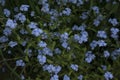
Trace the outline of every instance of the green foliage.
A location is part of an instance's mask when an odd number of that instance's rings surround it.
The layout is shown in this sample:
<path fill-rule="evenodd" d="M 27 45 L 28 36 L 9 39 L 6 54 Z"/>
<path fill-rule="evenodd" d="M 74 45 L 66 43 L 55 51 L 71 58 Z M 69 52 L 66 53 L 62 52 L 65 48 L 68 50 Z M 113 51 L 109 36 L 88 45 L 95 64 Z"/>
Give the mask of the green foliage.
<path fill-rule="evenodd" d="M 85 4 L 78 7 L 76 4 L 68 3 L 64 5 L 61 0 L 61 5 L 58 6 L 56 2 L 52 0 L 48 0 L 49 5 L 50 3 L 50 8 L 56 9 L 59 13 L 67 7 L 69 7 L 72 11 L 71 15 L 67 16 L 65 15 L 59 16 L 58 15 L 57 20 L 52 20 L 50 19 L 51 15 L 43 12 L 40 10 L 42 6 L 38 4 L 38 0 L 6 0 L 6 2 L 5 6 L 0 6 L 0 38 L 3 34 L 3 30 L 5 29 L 6 22 L 8 18 L 2 13 L 4 8 L 5 8 L 9 9 L 11 13 L 10 17 L 12 20 L 17 13 L 18 12 L 14 12 L 13 8 L 17 7 L 19 8 L 22 4 L 26 4 L 30 6 L 29 11 L 25 12 L 19 11 L 25 14 L 27 20 L 23 23 L 17 22 L 18 23 L 17 28 L 13 29 L 11 35 L 7 37 L 12 41 L 15 41 L 19 44 L 13 48 L 9 46 L 8 42 L 4 43 L 0 43 L 0 78 L 2 80 L 19 80 L 21 79 L 21 75 L 24 75 L 25 79 L 26 80 L 50 80 L 51 76 L 48 72 L 43 70 L 43 65 L 40 64 L 37 58 L 37 56 L 40 54 L 36 51 L 44 49 L 40 47 L 37 45 L 39 41 L 44 41 L 47 43 L 47 47 L 54 52 L 53 57 L 47 55 L 46 58 L 47 56 L 46 64 L 52 64 L 56 66 L 61 66 L 62 68 L 60 72 L 58 73 L 59 77 L 59 80 L 62 80 L 64 75 L 66 74 L 71 77 L 69 78 L 72 80 L 77 80 L 77 78 L 81 73 L 83 76 L 83 80 L 104 80 L 104 74 L 107 70 L 108 71 L 112 72 L 114 76 L 114 80 L 118 80 L 120 79 L 119 75 L 120 75 L 119 69 L 120 65 L 120 58 L 118 55 L 116 60 L 113 60 L 112 57 L 105 58 L 103 55 L 103 51 L 107 50 L 109 51 L 111 56 L 114 50 L 120 48 L 120 46 L 119 37 L 117 40 L 113 39 L 110 37 L 111 33 L 110 31 L 111 27 L 113 27 L 108 21 L 112 16 L 112 18 L 116 17 L 119 23 L 120 21 L 120 14 L 119 16 L 120 10 L 119 11 L 120 5 L 119 1 L 116 0 L 116 4 L 113 4 L 114 0 L 107 3 L 106 1 L 102 1 L 101 3 L 97 0 L 90 0 L 86 2 L 88 0 L 82 0 L 86 3 L 83 3 Z M 103 47 L 99 47 L 97 46 L 93 51 L 96 57 L 91 63 L 87 63 L 85 60 L 85 54 L 86 52 L 91 50 L 90 44 L 93 40 L 97 40 L 101 39 L 95 36 L 99 30 L 104 30 L 109 36 L 105 40 L 106 43 L 107 41 L 107 46 Z M 73 39 L 74 38 L 74 34 L 80 34 L 80 31 L 73 31 L 72 29 L 74 25 L 78 25 L 79 26 L 83 24 L 87 24 L 86 30 L 88 33 L 88 41 L 81 44 L 80 44 Z M 46 33 L 48 38 L 44 39 L 40 36 L 41 37 L 36 37 L 29 33 L 31 33 L 32 33 L 32 28 L 31 30 L 28 26 L 32 21 L 37 23 L 39 28 L 40 28 Z M 60 37 L 61 36 L 57 36 L 53 37 L 54 32 L 58 32 L 63 35 L 65 31 L 66 32 L 70 35 L 69 36 L 68 42 L 70 49 L 66 49 L 61 46 Z M 101 20 L 100 25 L 97 27 L 94 26 L 93 22 L 96 18 L 98 15 L 91 8 L 94 6 L 99 6 L 100 11 L 102 15 L 103 20 Z M 25 62 L 25 66 L 23 67 L 16 66 L 16 61 L 18 60 L 21 59 Z M 89 11 L 88 18 L 84 20 L 80 19 L 82 12 L 86 12 Z M 78 70 L 77 72 L 70 68 L 70 64 L 75 64 L 79 65 Z M 28 34 L 23 35 L 18 32 L 22 29 L 25 29 L 28 33 Z M 55 54 L 55 48 L 60 48 L 61 50 L 61 54 Z M 30 16 L 30 11 L 36 11 L 35 12 L 35 16 L 33 17 Z M 27 42 L 25 47 L 22 46 L 22 42 L 25 41 L 26 37 L 27 38 Z M 102 69 L 101 65 L 106 65 L 108 69 L 104 70 Z M 53 25 L 47 25 L 45 28 L 44 23 L 50 24 L 52 21 Z M 29 54 L 29 50 L 32 50 L 31 57 Z M 2 71 L 3 66 L 4 67 L 6 72 L 2 72 Z M 9 50 L 11 50 L 12 54 L 8 54 Z M 120 29 L 118 24 L 116 28 Z M 3 47 L 2 49 L 1 47 L 2 45 Z"/>

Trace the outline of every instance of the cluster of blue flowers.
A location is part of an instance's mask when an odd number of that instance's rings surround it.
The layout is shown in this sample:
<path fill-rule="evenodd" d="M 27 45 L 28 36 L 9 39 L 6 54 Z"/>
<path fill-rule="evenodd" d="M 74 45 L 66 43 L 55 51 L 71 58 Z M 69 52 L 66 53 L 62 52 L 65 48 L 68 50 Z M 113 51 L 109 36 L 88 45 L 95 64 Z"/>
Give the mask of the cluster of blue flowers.
<path fill-rule="evenodd" d="M 5 20 L 3 25 L 0 25 L 1 32 L 0 37 L 0 48 L 2 52 L 2 53 L 6 53 L 10 55 L 22 55 L 23 58 L 21 58 L 15 61 L 16 63 L 16 67 L 29 67 L 27 66 L 30 62 L 32 67 L 32 65 L 34 65 L 38 64 L 38 65 L 41 69 L 42 73 L 48 74 L 50 80 L 79 80 L 88 79 L 84 76 L 88 75 L 87 72 L 82 71 L 81 64 L 84 64 L 93 66 L 98 61 L 103 61 L 104 63 L 99 63 L 101 64 L 95 66 L 100 67 L 102 64 L 101 68 L 103 72 L 102 79 L 104 79 L 109 80 L 114 78 L 114 75 L 111 70 L 106 69 L 108 66 L 104 64 L 106 62 L 102 60 L 106 60 L 109 64 L 111 64 L 109 60 L 109 59 L 113 61 L 117 59 L 120 55 L 119 35 L 120 31 L 118 25 L 119 27 L 119 19 L 116 17 L 109 17 L 111 16 L 106 17 L 106 15 L 102 13 L 102 10 L 98 4 L 98 6 L 94 4 L 93 4 L 89 6 L 91 8 L 84 9 L 83 6 L 87 6 L 86 4 L 90 5 L 89 4 L 94 2 L 95 1 L 85 0 L 56 0 L 51 2 L 47 0 L 42 0 L 36 1 L 38 4 L 37 11 L 31 10 L 32 6 L 26 3 L 14 8 L 12 13 L 9 8 L 6 7 L 5 6 L 5 0 L 0 0 L 0 6 L 5 7 L 3 10 L 3 15 L 4 13 Z M 111 1 L 112 0 L 99 0 L 98 3 L 102 4 L 102 3 L 115 5 L 117 4 L 115 0 Z M 24 70 L 21 75 L 23 80 L 28 77 L 24 75 Z M 35 62 L 34 64 L 32 61 L 33 59 Z M 81 60 L 81 63 L 78 61 Z M 115 44 L 115 47 L 114 45 L 110 44 Z M 45 75 L 41 77 L 45 77 Z M 82 59 L 81 57 L 82 54 Z"/>

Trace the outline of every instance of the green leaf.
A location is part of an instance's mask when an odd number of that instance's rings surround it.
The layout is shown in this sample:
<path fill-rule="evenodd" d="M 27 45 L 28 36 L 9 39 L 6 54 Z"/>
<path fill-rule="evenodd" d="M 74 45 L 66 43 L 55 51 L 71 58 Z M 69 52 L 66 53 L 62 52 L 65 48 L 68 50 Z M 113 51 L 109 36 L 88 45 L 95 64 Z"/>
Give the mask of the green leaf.
<path fill-rule="evenodd" d="M 36 80 L 41 80 L 41 79 L 37 77 Z"/>
<path fill-rule="evenodd" d="M 107 3 L 105 7 L 107 10 L 111 10 L 111 6 L 112 8 L 111 3 Z"/>
<path fill-rule="evenodd" d="M 28 62 L 29 62 L 29 60 L 28 56 L 25 56 L 25 61 Z"/>
<path fill-rule="evenodd" d="M 56 43 L 54 40 L 51 47 L 52 50 L 54 50 Z"/>
<path fill-rule="evenodd" d="M 50 64 L 54 63 L 53 62 L 52 60 L 48 59 L 47 58 L 47 62 Z"/>
<path fill-rule="evenodd" d="M 110 14 L 115 13 L 116 13 L 117 9 L 118 11 L 119 4 L 117 4 L 119 3 L 115 4 L 111 7 L 114 7 L 110 10 Z"/>

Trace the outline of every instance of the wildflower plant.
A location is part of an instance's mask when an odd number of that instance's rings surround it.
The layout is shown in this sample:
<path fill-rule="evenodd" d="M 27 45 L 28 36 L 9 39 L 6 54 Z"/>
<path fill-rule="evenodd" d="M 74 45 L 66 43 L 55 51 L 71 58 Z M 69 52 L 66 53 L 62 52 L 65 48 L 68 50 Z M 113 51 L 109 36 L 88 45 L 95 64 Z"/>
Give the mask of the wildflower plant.
<path fill-rule="evenodd" d="M 3 80 L 17 80 L 15 79 L 22 80 L 114 80 L 119 80 L 120 70 L 120 36 L 120 9 L 119 11 L 120 5 L 120 0 L 0 0 L 0 79 Z"/>

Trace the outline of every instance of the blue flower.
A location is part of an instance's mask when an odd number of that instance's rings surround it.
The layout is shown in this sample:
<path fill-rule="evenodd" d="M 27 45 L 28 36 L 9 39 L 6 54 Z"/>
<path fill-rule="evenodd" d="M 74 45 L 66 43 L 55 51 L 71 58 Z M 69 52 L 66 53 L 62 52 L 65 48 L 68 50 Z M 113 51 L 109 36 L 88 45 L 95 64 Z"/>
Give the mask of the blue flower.
<path fill-rule="evenodd" d="M 93 40 L 90 44 L 91 49 L 94 50 L 94 49 L 97 45 L 97 41 Z"/>
<path fill-rule="evenodd" d="M 86 31 L 82 31 L 81 34 L 83 37 L 88 37 L 88 32 Z"/>
<path fill-rule="evenodd" d="M 107 71 L 108 72 L 105 72 L 104 76 L 106 80 L 114 79 L 113 78 L 113 74 L 112 73 Z"/>
<path fill-rule="evenodd" d="M 68 0 L 62 0 L 62 3 L 61 4 L 65 5 L 65 7 L 68 2 Z"/>
<path fill-rule="evenodd" d="M 46 56 L 42 55 L 38 55 L 37 58 L 40 64 L 43 65 L 45 62 L 46 64 Z"/>
<path fill-rule="evenodd" d="M 56 74 L 58 74 L 61 70 L 62 69 L 61 66 L 54 66 L 53 72 Z"/>
<path fill-rule="evenodd" d="M 37 23 L 33 22 L 29 22 L 31 23 L 27 26 L 31 29 L 33 29 L 37 28 Z"/>
<path fill-rule="evenodd" d="M 110 2 L 110 0 L 106 0 L 106 2 Z"/>
<path fill-rule="evenodd" d="M 115 1 L 112 2 L 113 6 L 114 5 L 118 3 Z"/>
<path fill-rule="evenodd" d="M 114 34 L 111 34 L 111 37 L 115 39 L 116 40 L 117 40 L 119 36 Z"/>
<path fill-rule="evenodd" d="M 46 47 L 47 46 L 46 42 L 42 41 L 41 40 L 38 44 L 39 47 Z"/>
<path fill-rule="evenodd" d="M 98 19 L 94 19 L 93 23 L 96 27 L 99 26 L 100 22 Z"/>
<path fill-rule="evenodd" d="M 96 19 L 100 21 L 102 21 L 104 19 L 103 15 L 99 14 Z"/>
<path fill-rule="evenodd" d="M 85 55 L 86 59 L 85 57 L 85 61 L 88 63 L 91 63 L 93 59 L 94 61 L 95 57 L 95 55 L 91 52 L 93 51 L 88 51 Z"/>
<path fill-rule="evenodd" d="M 56 0 L 54 1 L 58 4 L 56 5 L 59 5 L 61 4 L 60 0 Z"/>
<path fill-rule="evenodd" d="M 99 46 L 99 47 L 103 47 L 107 45 L 107 43 L 103 40 L 98 40 L 97 43 Z"/>
<path fill-rule="evenodd" d="M 83 42 L 87 42 L 88 40 L 88 33 L 86 31 L 82 31 L 80 37 L 79 41 L 78 41 L 81 45 Z"/>
<path fill-rule="evenodd" d="M 114 26 L 118 25 L 118 22 L 116 18 L 111 19 L 111 18 L 107 21 L 110 23 Z"/>
<path fill-rule="evenodd" d="M 51 35 L 54 37 L 58 37 L 58 38 L 62 35 L 58 32 L 55 32 Z"/>
<path fill-rule="evenodd" d="M 24 64 L 23 60 L 17 60 L 16 62 L 16 66 L 21 66 L 21 67 L 25 66 L 25 62 Z"/>
<path fill-rule="evenodd" d="M 69 76 L 65 74 L 63 78 L 63 80 L 70 80 L 70 77 Z"/>
<path fill-rule="evenodd" d="M 75 34 L 73 38 L 74 38 L 74 40 L 81 44 L 84 42 L 87 42 L 88 40 L 88 32 L 86 31 L 81 31 L 81 35 Z"/>
<path fill-rule="evenodd" d="M 65 33 L 64 33 L 60 36 L 61 38 L 62 43 L 63 42 L 67 40 L 69 35 L 68 34 L 66 31 Z"/>
<path fill-rule="evenodd" d="M 51 16 L 50 19 L 56 21 L 57 19 L 57 17 L 53 16 Z"/>
<path fill-rule="evenodd" d="M 84 32 L 86 27 L 86 24 L 83 24 L 79 26 L 78 30 L 80 30 Z"/>
<path fill-rule="evenodd" d="M 94 12 L 98 14 L 99 12 L 99 7 L 97 6 L 93 6 L 92 9 Z"/>
<path fill-rule="evenodd" d="M 71 9 L 69 8 L 64 8 L 66 9 L 62 11 L 62 14 L 69 16 L 71 13 Z"/>
<path fill-rule="evenodd" d="M 22 34 L 28 34 L 28 33 L 25 29 L 21 29 L 20 32 Z"/>
<path fill-rule="evenodd" d="M 112 51 L 111 55 L 113 60 L 115 60 L 120 54 L 120 48 L 117 48 L 119 49 L 114 49 L 116 50 Z"/>
<path fill-rule="evenodd" d="M 43 50 L 38 49 L 38 53 L 42 55 L 43 55 Z"/>
<path fill-rule="evenodd" d="M 55 66 L 51 64 L 49 65 L 44 65 L 43 68 L 44 71 L 48 71 L 49 73 L 53 73 L 58 74 L 60 72 L 61 68 L 61 66 Z"/>
<path fill-rule="evenodd" d="M 76 25 L 75 24 L 72 28 L 72 30 L 79 30 L 79 27 Z"/>
<path fill-rule="evenodd" d="M 49 10 L 49 5 L 50 4 L 46 3 L 42 5 L 41 11 L 46 12 L 44 13 L 49 13 L 50 9 Z"/>
<path fill-rule="evenodd" d="M 25 80 L 25 79 L 24 75 L 21 75 L 21 80 Z"/>
<path fill-rule="evenodd" d="M 110 53 L 108 51 L 104 51 L 104 57 L 109 57 L 110 55 Z"/>
<path fill-rule="evenodd" d="M 28 41 L 24 41 L 20 44 L 22 44 L 22 46 L 26 46 L 27 42 Z"/>
<path fill-rule="evenodd" d="M 27 53 L 30 58 L 32 55 L 32 49 L 26 49 L 25 48 L 24 53 Z"/>
<path fill-rule="evenodd" d="M 59 80 L 59 76 L 56 74 L 54 75 L 49 79 L 52 80 Z"/>
<path fill-rule="evenodd" d="M 8 19 L 6 23 L 6 26 L 11 28 L 12 29 L 16 28 L 17 25 L 18 24 L 11 19 Z"/>
<path fill-rule="evenodd" d="M 59 48 L 55 48 L 54 52 L 57 54 L 61 54 L 61 50 Z"/>
<path fill-rule="evenodd" d="M 7 44 L 12 48 L 14 47 L 19 43 L 12 41 L 11 41 Z"/>
<path fill-rule="evenodd" d="M 77 5 L 78 6 L 83 5 L 84 4 L 83 0 L 78 0 Z"/>
<path fill-rule="evenodd" d="M 97 36 L 98 37 L 106 39 L 107 37 L 107 35 L 105 31 L 98 31 Z"/>
<path fill-rule="evenodd" d="M 107 70 L 107 66 L 105 65 L 101 65 L 101 66 L 104 71 Z"/>
<path fill-rule="evenodd" d="M 72 65 L 70 66 L 74 71 L 78 71 L 78 65 L 74 64 L 70 64 Z"/>
<path fill-rule="evenodd" d="M 83 75 L 79 75 L 78 78 L 78 80 L 83 80 Z"/>
<path fill-rule="evenodd" d="M 4 6 L 6 1 L 4 0 L 0 0 L 0 4 L 3 6 Z"/>
<path fill-rule="evenodd" d="M 120 29 L 112 27 L 110 30 L 112 33 L 112 34 L 116 34 L 120 31 L 118 30 Z"/>
<path fill-rule="evenodd" d="M 24 23 L 26 20 L 26 16 L 23 14 L 21 13 L 17 13 L 19 14 L 15 15 L 15 19 L 21 21 L 19 22 Z"/>
<path fill-rule="evenodd" d="M 49 71 L 47 72 L 51 73 L 53 72 L 53 68 L 54 66 L 52 64 L 48 65 L 47 64 L 43 66 L 43 70 L 45 71 Z"/>
<path fill-rule="evenodd" d="M 41 35 L 43 32 L 43 30 L 39 28 L 36 28 L 32 30 L 32 34 L 37 37 Z"/>
<path fill-rule="evenodd" d="M 63 49 L 64 48 L 67 48 L 68 46 L 68 44 L 65 40 L 62 44 Z"/>
<path fill-rule="evenodd" d="M 23 60 L 19 59 L 21 60 L 17 60 L 16 62 L 16 66 L 19 66 L 24 67 L 25 66 L 25 62 L 24 64 Z"/>
<path fill-rule="evenodd" d="M 38 4 L 42 4 L 43 5 L 47 3 L 49 1 L 47 0 L 39 0 Z"/>
<path fill-rule="evenodd" d="M 0 38 L 0 43 L 3 43 L 8 41 L 8 37 L 4 36 L 3 36 L 1 37 Z"/>
<path fill-rule="evenodd" d="M 83 12 L 80 17 L 80 18 L 84 20 L 88 18 L 88 12 Z"/>
<path fill-rule="evenodd" d="M 46 47 L 45 48 L 44 47 L 42 51 L 44 55 L 54 56 L 53 55 L 53 54 L 51 50 L 52 49 L 50 49 Z"/>
<path fill-rule="evenodd" d="M 80 37 L 77 33 L 76 35 L 75 33 L 74 38 L 75 41 L 79 41 Z"/>
<path fill-rule="evenodd" d="M 43 39 L 47 39 L 48 37 L 47 33 L 43 32 L 41 35 L 42 40 Z"/>
<path fill-rule="evenodd" d="M 31 17 L 35 16 L 35 12 L 33 11 L 31 11 L 31 15 L 30 13 Z"/>
<path fill-rule="evenodd" d="M 77 2 L 77 0 L 69 0 L 70 3 L 76 4 Z"/>
<path fill-rule="evenodd" d="M 21 5 L 20 8 L 21 11 L 28 11 L 29 5 Z"/>
<path fill-rule="evenodd" d="M 119 36 L 118 35 L 119 29 L 117 28 L 112 27 L 110 30 L 112 34 L 111 35 L 112 38 L 117 39 L 118 39 Z"/>
<path fill-rule="evenodd" d="M 58 11 L 55 9 L 51 9 L 49 13 L 51 16 L 55 17 L 59 16 Z"/>
<path fill-rule="evenodd" d="M 11 13 L 10 12 L 8 9 L 4 9 L 4 15 L 7 17 L 9 17 Z"/>
<path fill-rule="evenodd" d="M 17 12 L 19 12 L 19 8 L 18 7 L 14 7 L 14 11 Z"/>
<path fill-rule="evenodd" d="M 9 50 L 8 53 L 9 54 L 13 53 Z"/>
<path fill-rule="evenodd" d="M 3 34 L 7 36 L 11 35 L 12 31 L 10 28 L 6 28 L 3 30 Z"/>
<path fill-rule="evenodd" d="M 61 70 L 61 66 L 54 66 L 51 64 L 49 65 L 45 65 L 43 66 L 43 70 L 48 71 L 50 73 L 58 74 Z"/>

